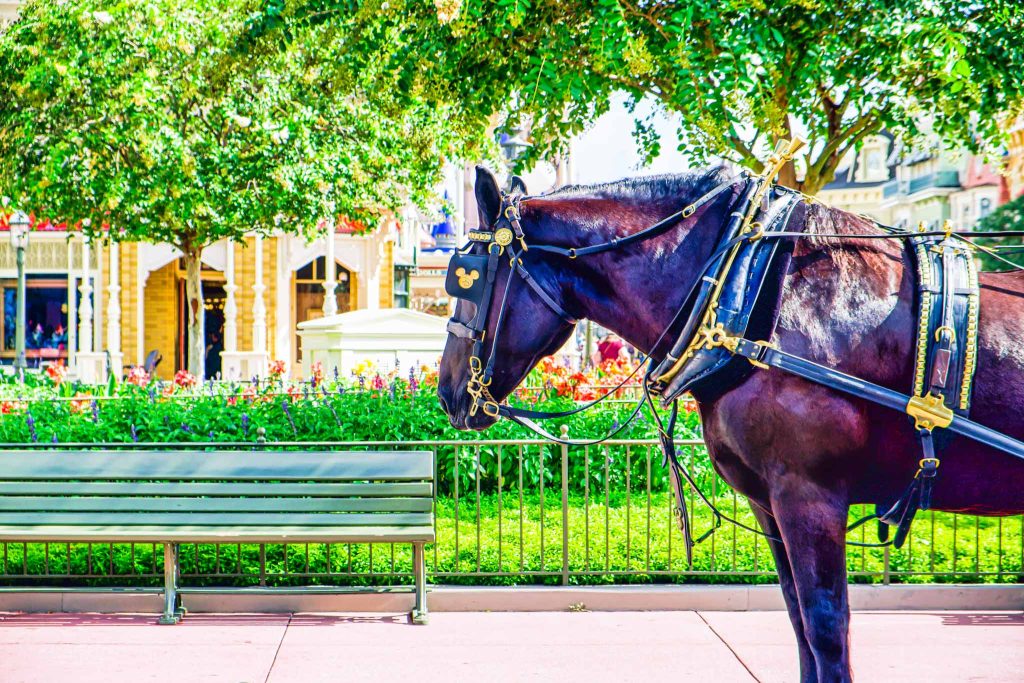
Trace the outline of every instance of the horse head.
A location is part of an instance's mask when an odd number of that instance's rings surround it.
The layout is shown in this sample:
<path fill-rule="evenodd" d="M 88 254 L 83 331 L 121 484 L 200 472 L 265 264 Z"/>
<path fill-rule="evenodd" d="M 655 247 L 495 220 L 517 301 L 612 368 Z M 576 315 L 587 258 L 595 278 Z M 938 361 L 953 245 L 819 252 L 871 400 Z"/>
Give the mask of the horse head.
<path fill-rule="evenodd" d="M 455 255 L 449 268 L 448 288 L 457 301 L 440 367 L 438 396 L 453 426 L 462 429 L 485 429 L 497 420 L 496 406 L 513 391 L 540 359 L 557 351 L 573 331 L 573 321 L 558 313 L 515 273 L 512 258 L 530 259 L 530 274 L 552 299 L 562 301 L 560 287 L 545 264 L 533 261 L 526 252 L 515 251 L 510 241 L 505 243 L 477 241 L 466 252 Z M 512 227 L 503 211 L 518 204 L 526 190 L 521 180 L 515 177 L 509 194 L 502 193 L 494 176 L 485 168 L 478 166 L 475 191 L 479 214 L 479 234 L 494 235 L 503 242 L 507 237 L 516 238 Z"/>
<path fill-rule="evenodd" d="M 542 358 L 557 351 L 571 335 L 576 318 L 588 318 L 612 330 L 645 353 L 652 350 L 662 332 L 670 326 L 701 263 L 713 248 L 720 230 L 692 230 L 698 219 L 718 227 L 723 221 L 727 202 L 715 202 L 716 207 L 684 220 L 661 236 L 611 251 L 577 258 L 574 250 L 633 234 L 676 212 L 711 189 L 729 182 L 725 169 L 600 185 L 574 187 L 530 198 L 521 180 L 514 178 L 509 192 L 502 193 L 492 173 L 478 166 L 475 189 L 481 228 L 470 232 L 471 246 L 453 255 L 445 288 L 458 302 L 448 326 L 449 333 L 441 363 L 438 396 L 454 427 L 481 430 L 496 422 L 500 405 Z"/>

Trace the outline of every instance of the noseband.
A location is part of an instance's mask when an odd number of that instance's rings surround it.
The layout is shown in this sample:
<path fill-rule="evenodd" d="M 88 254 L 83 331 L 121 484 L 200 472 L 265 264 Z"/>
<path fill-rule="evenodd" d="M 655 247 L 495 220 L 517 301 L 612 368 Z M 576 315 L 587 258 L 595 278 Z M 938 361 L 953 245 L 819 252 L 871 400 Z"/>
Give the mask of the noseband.
<path fill-rule="evenodd" d="M 496 344 L 509 304 L 509 292 L 514 276 L 518 274 L 543 303 L 568 324 L 574 325 L 577 321 L 529 274 L 520 255 L 528 250 L 521 225 L 519 207 L 522 197 L 517 194 L 502 193 L 499 215 L 491 229 L 469 231 L 470 243 L 453 255 L 449 264 L 445 287 L 449 295 L 476 304 L 476 314 L 468 324 L 452 318 L 448 321 L 447 331 L 454 336 L 474 341 L 469 360 L 470 375 L 466 390 L 472 399 L 468 414 L 473 417 L 478 411 L 495 418 L 500 414 L 500 406 L 490 393 L 494 370 Z M 498 308 L 497 323 L 485 358 L 486 329 L 491 309 L 495 304 L 494 288 L 501 259 L 507 256 L 510 272 L 497 304 Z M 486 246 L 486 254 L 470 253 L 475 242 Z M 514 241 L 518 241 L 519 249 L 514 246 Z"/>

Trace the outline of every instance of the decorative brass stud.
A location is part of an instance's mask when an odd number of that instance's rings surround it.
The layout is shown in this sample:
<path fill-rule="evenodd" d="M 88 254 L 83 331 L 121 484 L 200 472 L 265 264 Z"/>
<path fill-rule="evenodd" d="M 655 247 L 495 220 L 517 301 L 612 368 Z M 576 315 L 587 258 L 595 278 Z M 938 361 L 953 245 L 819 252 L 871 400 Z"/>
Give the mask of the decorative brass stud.
<path fill-rule="evenodd" d="M 471 289 L 474 283 L 480 276 L 480 272 L 474 269 L 467 272 L 465 268 L 459 267 L 456 271 L 456 278 L 457 276 L 459 286 L 464 289 Z"/>

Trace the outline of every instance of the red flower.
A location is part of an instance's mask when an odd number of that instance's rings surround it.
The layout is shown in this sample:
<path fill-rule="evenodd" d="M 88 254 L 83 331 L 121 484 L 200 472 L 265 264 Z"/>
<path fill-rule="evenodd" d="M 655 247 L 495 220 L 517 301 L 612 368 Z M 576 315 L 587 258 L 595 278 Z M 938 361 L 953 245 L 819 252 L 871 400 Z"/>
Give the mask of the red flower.
<path fill-rule="evenodd" d="M 175 375 L 173 381 L 175 385 L 184 388 L 189 388 L 195 386 L 198 381 L 196 377 L 186 370 L 183 369 L 178 371 Z"/>

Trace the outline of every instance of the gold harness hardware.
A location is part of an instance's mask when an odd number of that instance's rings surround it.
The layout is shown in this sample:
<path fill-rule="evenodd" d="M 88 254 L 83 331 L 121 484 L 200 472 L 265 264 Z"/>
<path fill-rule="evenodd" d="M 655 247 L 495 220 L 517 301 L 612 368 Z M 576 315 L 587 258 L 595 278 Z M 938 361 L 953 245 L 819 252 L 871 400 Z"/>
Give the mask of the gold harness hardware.
<path fill-rule="evenodd" d="M 948 427 L 952 422 L 954 415 L 953 411 L 944 404 L 942 397 L 934 394 L 929 394 L 922 396 L 912 396 L 907 404 L 906 411 L 914 420 L 916 429 L 930 431 L 937 427 L 944 428 Z"/>

